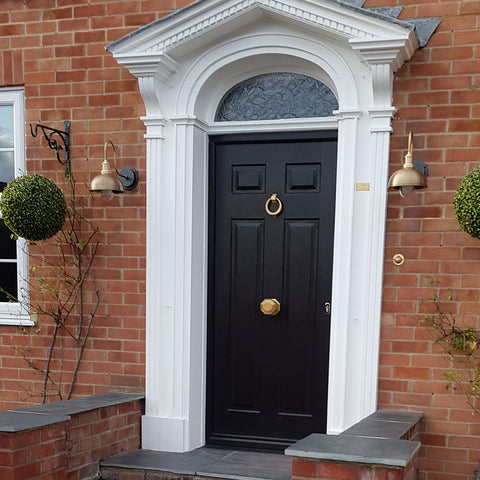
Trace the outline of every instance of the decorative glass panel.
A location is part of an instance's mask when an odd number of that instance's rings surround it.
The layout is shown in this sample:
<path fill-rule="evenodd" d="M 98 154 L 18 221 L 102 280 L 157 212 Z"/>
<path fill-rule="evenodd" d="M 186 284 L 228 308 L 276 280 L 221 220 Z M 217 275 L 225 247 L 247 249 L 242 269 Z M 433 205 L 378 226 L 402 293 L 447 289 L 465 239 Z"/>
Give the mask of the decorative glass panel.
<path fill-rule="evenodd" d="M 290 73 L 270 73 L 253 77 L 238 84 L 228 91 L 220 103 L 215 118 L 216 122 L 233 121 L 245 121 L 299 118 L 326 117 L 333 115 L 333 110 L 338 109 L 338 102 L 332 90 L 320 81 L 305 75 Z"/>

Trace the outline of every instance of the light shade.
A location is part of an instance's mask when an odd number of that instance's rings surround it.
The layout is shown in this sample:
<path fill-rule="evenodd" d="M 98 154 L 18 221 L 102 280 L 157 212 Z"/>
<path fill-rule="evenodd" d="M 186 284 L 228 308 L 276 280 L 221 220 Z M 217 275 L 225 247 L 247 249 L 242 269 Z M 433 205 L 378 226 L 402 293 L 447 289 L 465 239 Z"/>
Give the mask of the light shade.
<path fill-rule="evenodd" d="M 125 190 L 132 190 L 138 183 L 138 173 L 133 167 L 125 167 L 119 172 L 117 171 L 116 162 L 116 156 L 115 147 L 112 141 L 108 140 L 104 145 L 104 160 L 102 164 L 102 172 L 92 180 L 90 184 L 90 191 L 95 192 L 100 192 L 104 195 L 108 196 L 114 193 L 121 193 Z M 107 148 L 109 144 L 113 147 L 114 170 L 110 169 L 110 165 L 107 159 Z"/>
<path fill-rule="evenodd" d="M 408 142 L 408 152 L 405 156 L 405 159 L 403 167 L 393 173 L 389 180 L 388 187 L 399 189 L 405 191 L 424 188 L 427 186 L 427 181 L 425 175 L 420 171 L 416 169 L 413 160 L 413 135 L 410 131 Z"/>
<path fill-rule="evenodd" d="M 389 187 L 396 188 L 398 189 L 402 187 L 425 188 L 427 185 L 427 181 L 424 174 L 415 168 L 414 164 L 410 165 L 405 163 L 402 168 L 393 173 L 389 181 Z"/>
<path fill-rule="evenodd" d="M 94 177 L 90 184 L 90 191 L 95 192 L 105 192 L 122 193 L 124 189 L 122 184 L 116 172 L 111 170 L 109 162 L 105 159 L 102 164 L 102 170 L 100 174 Z"/>

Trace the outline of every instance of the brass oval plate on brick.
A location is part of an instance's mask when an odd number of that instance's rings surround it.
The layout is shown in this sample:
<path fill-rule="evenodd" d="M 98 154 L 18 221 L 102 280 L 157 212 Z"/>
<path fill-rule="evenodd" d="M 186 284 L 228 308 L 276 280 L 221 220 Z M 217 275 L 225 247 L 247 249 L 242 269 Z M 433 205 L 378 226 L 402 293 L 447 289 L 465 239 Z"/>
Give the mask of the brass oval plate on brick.
<path fill-rule="evenodd" d="M 392 260 L 395 265 L 400 266 L 405 262 L 405 258 L 402 254 L 398 253 L 393 256 Z"/>

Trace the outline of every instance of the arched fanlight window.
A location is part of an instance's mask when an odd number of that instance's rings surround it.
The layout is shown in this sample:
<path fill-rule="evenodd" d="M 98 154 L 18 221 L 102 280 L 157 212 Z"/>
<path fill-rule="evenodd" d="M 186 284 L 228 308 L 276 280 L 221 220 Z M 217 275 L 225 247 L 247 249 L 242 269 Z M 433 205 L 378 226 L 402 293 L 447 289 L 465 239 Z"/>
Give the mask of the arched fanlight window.
<path fill-rule="evenodd" d="M 227 92 L 220 103 L 215 116 L 216 122 L 267 120 L 298 118 L 325 117 L 332 116 L 334 110 L 338 108 L 338 102 L 332 90 L 323 83 L 316 79 L 305 75 L 292 73 L 270 73 L 256 76 L 248 79 L 236 85 Z"/>

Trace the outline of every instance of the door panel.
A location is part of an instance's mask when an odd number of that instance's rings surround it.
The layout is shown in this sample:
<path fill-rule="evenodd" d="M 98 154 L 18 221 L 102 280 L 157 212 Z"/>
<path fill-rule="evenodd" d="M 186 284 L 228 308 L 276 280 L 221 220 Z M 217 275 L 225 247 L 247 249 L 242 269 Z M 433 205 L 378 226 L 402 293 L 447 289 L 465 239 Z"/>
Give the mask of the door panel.
<path fill-rule="evenodd" d="M 325 302 L 330 302 L 331 290 L 337 132 L 310 132 L 290 134 L 239 135 L 212 137 L 210 144 L 210 219 L 207 431 L 207 444 L 253 448 L 280 449 L 313 432 L 325 432 L 326 418 L 330 318 L 324 309 Z M 274 316 L 264 315 L 259 308 L 263 298 L 276 298 L 280 303 L 280 312 Z M 272 194 L 277 194 L 284 207 L 278 216 L 269 215 L 265 204 Z M 274 213 L 279 206 L 275 200 L 267 206 Z"/>
<path fill-rule="evenodd" d="M 289 307 L 285 313 L 286 321 L 282 360 L 286 364 L 281 366 L 284 373 L 281 378 L 282 386 L 281 398 L 282 402 L 282 414 L 289 415 L 302 414 L 312 416 L 311 391 L 314 346 L 312 342 L 312 334 L 316 329 L 315 323 L 316 315 L 316 290 L 317 280 L 316 269 L 318 254 L 318 221 L 295 220 L 297 221 L 285 221 L 285 272 L 284 279 L 285 283 L 284 293 L 285 303 Z M 302 350 L 298 349 L 298 345 L 303 345 Z"/>
<path fill-rule="evenodd" d="M 232 242 L 231 249 L 232 253 L 231 264 L 231 304 L 229 313 L 231 321 L 222 323 L 230 328 L 229 335 L 224 337 L 228 344 L 232 364 L 230 370 L 236 374 L 232 378 L 230 405 L 228 411 L 258 411 L 258 384 L 257 371 L 255 367 L 256 359 L 255 343 L 256 333 L 256 311 L 255 306 L 256 300 L 260 294 L 263 282 L 263 271 L 259 266 L 263 265 L 264 224 L 263 220 L 233 220 L 231 234 Z M 244 258 L 244 251 L 249 251 L 251 261 L 246 262 Z"/>

